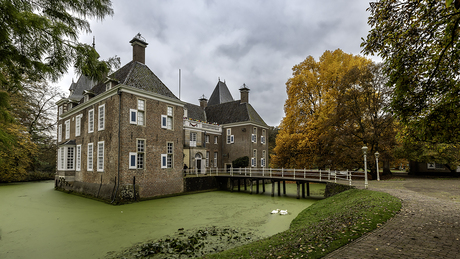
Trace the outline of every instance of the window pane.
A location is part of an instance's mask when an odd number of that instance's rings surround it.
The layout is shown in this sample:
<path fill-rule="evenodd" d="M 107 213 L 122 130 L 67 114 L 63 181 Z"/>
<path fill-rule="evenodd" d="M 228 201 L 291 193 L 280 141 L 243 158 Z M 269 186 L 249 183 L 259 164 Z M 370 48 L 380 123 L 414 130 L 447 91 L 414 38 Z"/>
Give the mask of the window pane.
<path fill-rule="evenodd" d="M 138 111 L 138 125 L 144 125 L 144 112 L 142 111 Z"/>
<path fill-rule="evenodd" d="M 144 109 L 145 105 L 145 101 L 143 100 L 138 100 L 138 110 L 142 110 L 142 112 L 145 108 Z"/>

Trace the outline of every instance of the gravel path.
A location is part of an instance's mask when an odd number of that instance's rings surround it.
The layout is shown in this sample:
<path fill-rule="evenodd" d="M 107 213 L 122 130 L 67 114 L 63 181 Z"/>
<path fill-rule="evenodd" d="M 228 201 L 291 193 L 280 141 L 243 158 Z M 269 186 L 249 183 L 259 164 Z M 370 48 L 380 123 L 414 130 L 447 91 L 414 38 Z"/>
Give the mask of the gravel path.
<path fill-rule="evenodd" d="M 402 177 L 391 180 L 378 182 L 374 181 L 369 181 L 369 190 L 386 192 L 402 199 L 402 208 L 399 213 L 380 228 L 329 254 L 324 258 L 460 258 L 460 179 L 452 178 L 431 179 L 423 178 Z"/>

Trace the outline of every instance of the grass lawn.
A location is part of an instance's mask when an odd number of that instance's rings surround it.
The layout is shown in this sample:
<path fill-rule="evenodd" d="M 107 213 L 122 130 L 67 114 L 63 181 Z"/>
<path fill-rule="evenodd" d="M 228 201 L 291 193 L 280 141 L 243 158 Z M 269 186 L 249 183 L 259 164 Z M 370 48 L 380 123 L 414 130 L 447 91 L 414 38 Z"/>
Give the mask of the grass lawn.
<path fill-rule="evenodd" d="M 388 194 L 366 190 L 352 189 L 317 202 L 300 213 L 292 222 L 289 229 L 274 236 L 216 254 L 211 254 L 204 257 L 205 258 L 299 258 L 319 258 L 361 236 L 365 233 L 377 228 L 397 213 L 401 207 L 401 203 L 399 199 Z"/>

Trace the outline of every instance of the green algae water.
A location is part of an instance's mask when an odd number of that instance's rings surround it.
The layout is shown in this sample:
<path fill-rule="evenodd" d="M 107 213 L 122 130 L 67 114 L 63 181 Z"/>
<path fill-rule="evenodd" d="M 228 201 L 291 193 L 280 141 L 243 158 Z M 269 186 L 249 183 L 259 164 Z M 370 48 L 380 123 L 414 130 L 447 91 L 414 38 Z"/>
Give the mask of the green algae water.
<path fill-rule="evenodd" d="M 314 203 L 316 200 L 302 199 L 295 199 L 296 184 L 287 184 L 287 192 L 290 197 L 270 197 L 269 192 L 265 194 L 251 194 L 239 192 L 214 191 L 153 200 L 119 206 L 114 206 L 97 201 L 53 190 L 54 180 L 45 182 L 6 184 L 0 185 L 0 258 L 103 258 L 110 251 L 119 251 L 134 244 L 176 233 L 179 228 L 187 229 L 211 226 L 224 227 L 237 227 L 261 236 L 269 236 L 288 229 L 291 221 L 304 209 Z M 288 209 L 289 215 L 269 214 L 274 209 Z M 312 192 L 324 190 L 324 184 L 311 184 Z M 270 190 L 271 186 L 267 184 L 266 191 Z"/>

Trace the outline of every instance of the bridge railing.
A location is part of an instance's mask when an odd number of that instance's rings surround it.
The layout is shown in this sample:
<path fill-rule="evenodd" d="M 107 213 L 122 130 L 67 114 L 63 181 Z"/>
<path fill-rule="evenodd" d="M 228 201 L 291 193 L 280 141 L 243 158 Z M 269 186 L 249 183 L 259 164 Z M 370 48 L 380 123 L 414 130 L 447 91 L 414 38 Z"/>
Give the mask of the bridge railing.
<path fill-rule="evenodd" d="M 352 180 L 360 180 L 364 179 L 364 172 L 358 171 L 343 170 L 299 169 L 288 169 L 280 168 L 282 169 L 264 168 L 220 168 L 213 167 L 199 170 L 197 169 L 184 169 L 184 176 L 241 176 L 250 177 L 273 178 L 281 178 L 292 181 L 299 180 L 308 180 L 326 182 L 348 181 L 349 185 L 352 185 Z"/>

